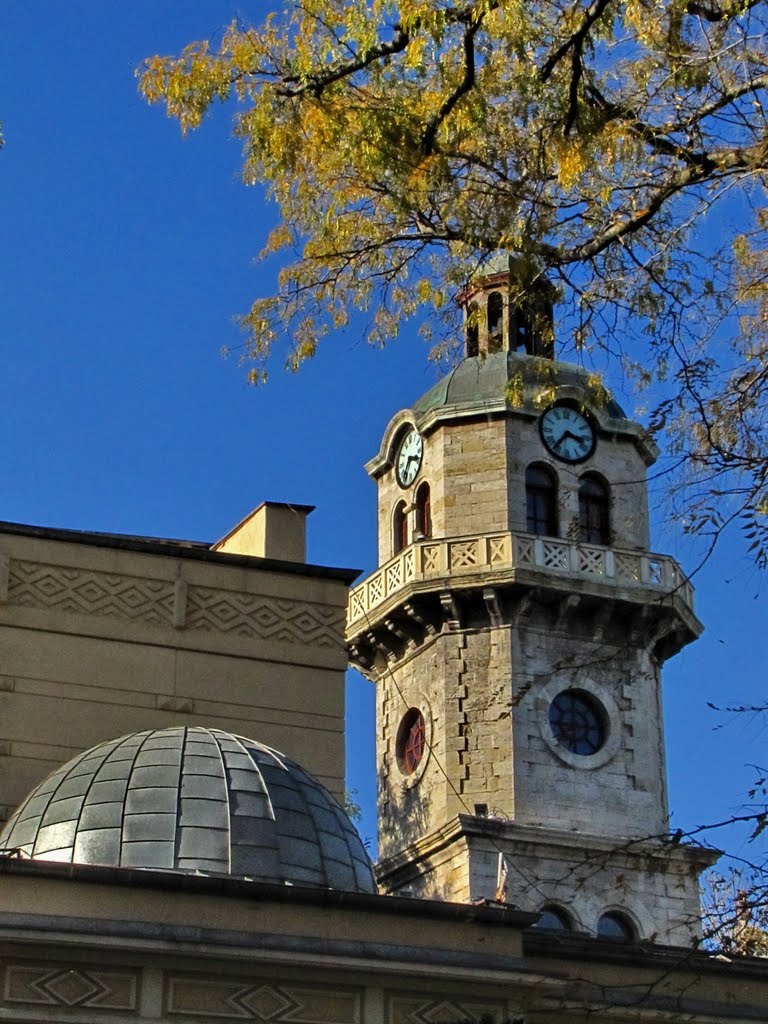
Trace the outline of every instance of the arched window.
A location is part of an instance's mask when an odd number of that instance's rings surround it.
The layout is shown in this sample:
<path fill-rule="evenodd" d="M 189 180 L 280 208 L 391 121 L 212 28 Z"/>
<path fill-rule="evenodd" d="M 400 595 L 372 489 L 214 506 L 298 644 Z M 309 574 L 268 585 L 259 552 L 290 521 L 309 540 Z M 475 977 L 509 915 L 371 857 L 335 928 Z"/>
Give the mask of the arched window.
<path fill-rule="evenodd" d="M 467 313 L 466 340 L 466 354 L 468 358 L 479 355 L 479 313 L 477 304 L 473 302 L 469 305 Z"/>
<path fill-rule="evenodd" d="M 393 554 L 397 554 L 407 546 L 408 540 L 407 522 L 406 505 L 404 501 L 399 501 L 395 507 L 393 518 Z"/>
<path fill-rule="evenodd" d="M 512 350 L 523 351 L 529 355 L 535 355 L 552 359 L 554 355 L 553 319 L 552 306 L 543 296 L 535 297 L 512 309 L 510 313 L 510 341 L 509 345 Z"/>
<path fill-rule="evenodd" d="M 416 513 L 415 526 L 416 536 L 430 537 L 432 533 L 430 489 L 428 483 L 422 483 L 417 491 L 415 503 L 416 507 Z"/>
<path fill-rule="evenodd" d="M 527 510 L 527 530 L 531 533 L 549 536 L 557 536 L 557 482 L 554 474 L 546 465 L 534 463 L 527 468 L 525 478 Z"/>
<path fill-rule="evenodd" d="M 603 478 L 593 473 L 586 473 L 579 481 L 579 538 L 584 543 L 606 545 L 610 544 L 610 493 L 608 485 Z"/>
<path fill-rule="evenodd" d="M 518 307 L 511 312 L 510 319 L 510 349 L 517 351 L 523 351 L 530 355 L 536 354 L 534 350 L 533 331 L 530 314 L 524 308 Z"/>
<path fill-rule="evenodd" d="M 636 930 L 625 915 L 615 912 L 609 912 L 602 915 L 598 922 L 597 931 L 598 937 L 618 942 L 630 943 L 636 940 Z"/>
<path fill-rule="evenodd" d="M 488 352 L 500 351 L 503 346 L 503 298 L 501 292 L 492 292 L 488 298 L 487 306 Z"/>
<path fill-rule="evenodd" d="M 545 905 L 540 912 L 540 917 L 533 927 L 555 931 L 572 931 L 572 923 L 568 914 L 559 907 L 552 905 Z"/>

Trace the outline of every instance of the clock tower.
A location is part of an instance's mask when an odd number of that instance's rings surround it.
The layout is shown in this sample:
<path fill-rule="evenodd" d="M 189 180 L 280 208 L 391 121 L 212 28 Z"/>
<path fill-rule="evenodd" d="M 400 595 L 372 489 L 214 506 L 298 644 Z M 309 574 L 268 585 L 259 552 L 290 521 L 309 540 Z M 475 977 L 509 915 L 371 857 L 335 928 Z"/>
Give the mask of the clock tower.
<path fill-rule="evenodd" d="M 466 314 L 465 359 L 412 406 L 393 417 L 367 470 L 378 486 L 379 568 L 351 592 L 348 627 L 352 663 L 375 682 L 379 787 L 379 882 L 387 892 L 466 902 L 495 898 L 541 914 L 542 927 L 685 945 L 698 933 L 700 872 L 714 859 L 711 851 L 669 843 L 660 680 L 661 664 L 700 633 L 690 583 L 673 559 L 650 550 L 646 473 L 658 452 L 642 430 L 582 368 L 552 360 L 551 295 L 540 288 L 521 309 L 508 302 L 508 267 L 479 278 L 463 298 Z"/>

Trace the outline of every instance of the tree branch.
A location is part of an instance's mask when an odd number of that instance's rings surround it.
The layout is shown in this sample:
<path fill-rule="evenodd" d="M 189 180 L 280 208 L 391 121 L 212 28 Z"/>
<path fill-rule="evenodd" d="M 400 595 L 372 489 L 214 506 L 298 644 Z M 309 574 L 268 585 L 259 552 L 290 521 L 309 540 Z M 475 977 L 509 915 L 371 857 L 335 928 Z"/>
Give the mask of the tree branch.
<path fill-rule="evenodd" d="M 406 29 L 399 21 L 393 26 L 394 38 L 388 42 L 380 42 L 352 60 L 343 62 L 316 74 L 306 76 L 288 75 L 284 76 L 283 81 L 292 87 L 276 88 L 277 95 L 289 98 L 295 98 L 307 93 L 318 96 L 329 86 L 368 68 L 379 61 L 403 52 L 411 42 L 414 36 L 423 26 L 422 19 L 414 19 L 412 26 Z M 479 3 L 469 3 L 461 7 L 447 9 L 443 14 L 448 25 L 466 25 L 471 29 L 482 21 L 485 14 L 498 8 L 501 0 L 485 0 Z"/>
<path fill-rule="evenodd" d="M 578 29 L 566 40 L 557 49 L 544 63 L 539 69 L 538 76 L 542 82 L 546 82 L 549 78 L 557 65 L 570 50 L 575 47 L 583 48 L 584 41 L 593 25 L 609 5 L 612 0 L 594 0 L 590 7 L 585 11 L 582 22 Z M 574 7 L 581 7 L 578 3 Z"/>
<path fill-rule="evenodd" d="M 474 39 L 482 20 L 482 16 L 464 32 L 464 75 L 461 82 L 444 101 L 440 109 L 427 125 L 423 138 L 423 148 L 426 155 L 431 155 L 439 127 L 449 115 L 459 100 L 471 90 L 475 83 L 475 62 Z"/>

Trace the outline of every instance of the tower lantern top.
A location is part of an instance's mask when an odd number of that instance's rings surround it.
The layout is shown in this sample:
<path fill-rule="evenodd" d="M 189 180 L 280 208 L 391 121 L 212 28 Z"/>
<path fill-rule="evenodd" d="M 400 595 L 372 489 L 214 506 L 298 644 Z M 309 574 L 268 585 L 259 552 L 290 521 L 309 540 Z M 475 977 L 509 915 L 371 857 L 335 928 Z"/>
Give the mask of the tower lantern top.
<path fill-rule="evenodd" d="M 489 260 L 463 291 L 459 299 L 465 314 L 465 356 L 469 357 L 503 351 L 515 351 L 550 359 L 554 357 L 553 312 L 555 289 L 549 281 L 537 275 L 528 283 L 523 283 L 530 274 L 521 274 L 522 262 L 519 257 L 498 254 Z"/>

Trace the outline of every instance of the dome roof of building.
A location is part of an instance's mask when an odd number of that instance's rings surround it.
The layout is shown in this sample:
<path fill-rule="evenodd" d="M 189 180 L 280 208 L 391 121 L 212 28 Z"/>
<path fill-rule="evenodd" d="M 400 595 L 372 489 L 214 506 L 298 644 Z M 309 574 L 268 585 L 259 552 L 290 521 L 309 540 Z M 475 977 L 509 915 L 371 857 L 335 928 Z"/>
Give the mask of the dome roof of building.
<path fill-rule="evenodd" d="M 588 371 L 574 364 L 548 360 L 512 351 L 502 351 L 463 359 L 455 368 L 415 402 L 412 409 L 417 421 L 442 408 L 480 408 L 484 406 L 504 406 L 506 402 L 505 392 L 508 383 L 518 378 L 522 384 L 521 407 L 532 406 L 539 410 L 536 398 L 545 388 L 576 389 L 589 405 L 591 392 L 596 401 L 600 393 L 594 386 L 590 387 Z M 601 411 L 608 418 L 626 420 L 626 413 L 610 395 L 602 394 Z"/>
<path fill-rule="evenodd" d="M 0 833 L 0 849 L 36 859 L 118 867 L 145 868 L 244 876 L 261 881 L 376 893 L 371 860 L 346 813 L 322 785 L 296 763 L 261 743 L 217 729 L 175 727 L 137 733 L 104 743 L 80 755 L 50 775 L 30 795 Z"/>

